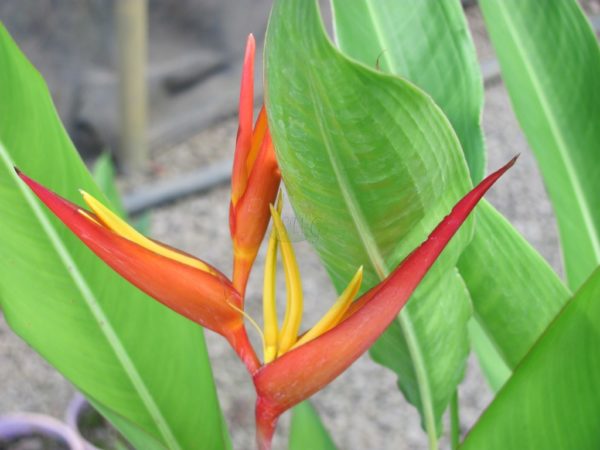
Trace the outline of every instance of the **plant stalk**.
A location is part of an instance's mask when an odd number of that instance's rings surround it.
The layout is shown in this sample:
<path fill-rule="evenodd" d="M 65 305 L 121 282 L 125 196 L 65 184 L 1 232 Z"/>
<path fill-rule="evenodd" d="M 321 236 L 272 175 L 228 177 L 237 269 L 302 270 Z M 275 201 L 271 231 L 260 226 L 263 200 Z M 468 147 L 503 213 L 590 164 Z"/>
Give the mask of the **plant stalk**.
<path fill-rule="evenodd" d="M 458 388 L 452 396 L 450 403 L 450 428 L 451 450 L 458 450 L 460 443 L 460 437 L 461 433 L 460 428 L 460 416 L 459 411 L 458 392 Z"/>
<path fill-rule="evenodd" d="M 272 442 L 279 415 L 270 404 L 259 397 L 256 403 L 256 437 L 258 450 L 271 450 L 272 446 Z"/>
<path fill-rule="evenodd" d="M 255 374 L 261 366 L 261 364 L 251 343 L 250 342 L 244 326 L 240 326 L 229 335 L 225 336 L 234 350 L 244 364 L 251 375 Z"/>

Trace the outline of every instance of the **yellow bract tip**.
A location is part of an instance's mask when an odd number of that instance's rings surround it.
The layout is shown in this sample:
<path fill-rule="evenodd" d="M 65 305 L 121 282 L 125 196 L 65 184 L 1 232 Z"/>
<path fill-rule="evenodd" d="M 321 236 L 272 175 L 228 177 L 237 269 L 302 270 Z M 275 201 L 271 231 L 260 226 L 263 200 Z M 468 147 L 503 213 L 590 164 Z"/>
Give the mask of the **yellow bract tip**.
<path fill-rule="evenodd" d="M 351 304 L 359 290 L 362 282 L 363 274 L 363 268 L 361 265 L 345 289 L 334 304 L 315 326 L 302 336 L 292 348 L 298 347 L 318 337 L 336 326 L 340 321 Z"/>
<path fill-rule="evenodd" d="M 158 254 L 206 272 L 213 273 L 209 266 L 202 262 L 194 258 L 187 256 L 165 247 L 147 238 L 138 232 L 90 194 L 80 189 L 80 192 L 85 202 L 96 215 L 103 225 L 120 236 Z M 92 220 L 91 216 L 87 216 Z"/>

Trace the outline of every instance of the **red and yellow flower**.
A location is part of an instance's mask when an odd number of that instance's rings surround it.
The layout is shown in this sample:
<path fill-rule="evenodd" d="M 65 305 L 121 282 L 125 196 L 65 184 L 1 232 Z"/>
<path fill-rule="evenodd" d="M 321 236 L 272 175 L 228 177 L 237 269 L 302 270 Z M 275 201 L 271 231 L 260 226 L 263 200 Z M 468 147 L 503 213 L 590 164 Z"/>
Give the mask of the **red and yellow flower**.
<path fill-rule="evenodd" d="M 368 349 L 394 319 L 449 241 L 484 194 L 515 160 L 489 176 L 463 198 L 434 230 L 426 241 L 409 255 L 387 278 L 354 301 L 362 280 L 362 271 L 360 267 L 329 311 L 306 333 L 300 334 L 303 306 L 300 276 L 293 249 L 280 215 L 281 201 L 274 205 L 280 181 L 280 175 L 263 107 L 253 127 L 253 77 L 254 39 L 249 36 L 242 78 L 239 114 L 239 125 L 233 169 L 230 211 L 230 228 L 234 251 L 233 276 L 231 280 L 217 269 L 199 259 L 141 235 L 89 194 L 82 192 L 86 210 L 52 192 L 19 171 L 19 176 L 51 211 L 97 255 L 122 276 L 152 297 L 187 318 L 224 336 L 245 364 L 253 378 L 257 394 L 256 412 L 258 445 L 261 450 L 269 449 L 277 420 L 282 413 L 321 389 L 337 377 Z M 261 363 L 248 338 L 244 322 L 244 293 L 250 272 L 270 221 L 274 225 L 268 241 L 264 277 L 263 312 L 263 359 Z M 287 292 L 285 314 L 282 324 L 278 323 L 275 293 L 276 261 L 279 252 L 282 260 Z"/>

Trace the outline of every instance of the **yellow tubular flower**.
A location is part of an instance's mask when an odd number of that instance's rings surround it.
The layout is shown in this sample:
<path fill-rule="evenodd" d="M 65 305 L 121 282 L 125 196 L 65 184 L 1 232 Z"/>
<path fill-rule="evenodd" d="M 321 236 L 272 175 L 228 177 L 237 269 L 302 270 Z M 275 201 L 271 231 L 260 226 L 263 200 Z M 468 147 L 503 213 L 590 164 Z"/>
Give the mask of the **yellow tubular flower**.
<path fill-rule="evenodd" d="M 120 236 L 160 255 L 209 273 L 213 272 L 207 265 L 196 259 L 174 251 L 156 243 L 142 235 L 106 207 L 95 198 L 86 192 L 82 190 L 80 191 L 85 202 L 92 210 L 100 221 L 108 228 Z M 86 214 L 89 219 L 95 221 L 95 219 Z"/>
<path fill-rule="evenodd" d="M 324 316 L 306 333 L 300 338 L 292 348 L 293 349 L 306 343 L 316 338 L 336 326 L 342 318 L 354 299 L 360 288 L 363 276 L 363 267 L 361 266 L 356 273 L 346 288 L 338 298 L 334 304 Z"/>
<path fill-rule="evenodd" d="M 287 295 L 286 307 L 286 311 L 278 342 L 278 356 L 282 355 L 290 349 L 295 343 L 297 339 L 302 317 L 303 309 L 303 297 L 300 276 L 295 254 L 285 227 L 277 210 L 271 205 L 270 207 L 273 220 L 273 225 L 280 243 L 283 264 L 285 275 Z"/>
<path fill-rule="evenodd" d="M 268 363 L 274 360 L 277 355 L 277 345 L 279 330 L 278 331 L 276 300 L 276 276 L 277 252 L 278 242 L 276 232 L 273 230 L 270 235 L 265 263 L 265 267 L 263 291 L 263 309 L 264 331 L 264 362 Z"/>

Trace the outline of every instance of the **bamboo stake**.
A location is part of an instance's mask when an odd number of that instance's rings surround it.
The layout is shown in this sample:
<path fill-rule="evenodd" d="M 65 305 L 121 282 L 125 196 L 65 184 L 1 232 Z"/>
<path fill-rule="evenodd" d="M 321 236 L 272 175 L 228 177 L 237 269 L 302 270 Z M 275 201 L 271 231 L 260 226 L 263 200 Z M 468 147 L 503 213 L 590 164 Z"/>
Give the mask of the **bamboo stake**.
<path fill-rule="evenodd" d="M 120 143 L 117 155 L 122 168 L 125 173 L 141 172 L 147 163 L 148 151 L 146 128 L 147 118 L 147 97 L 146 74 L 147 48 L 147 31 L 148 27 L 147 12 L 147 0 L 116 0 L 115 7 L 117 29 L 118 57 L 119 99 L 119 115 Z"/>

